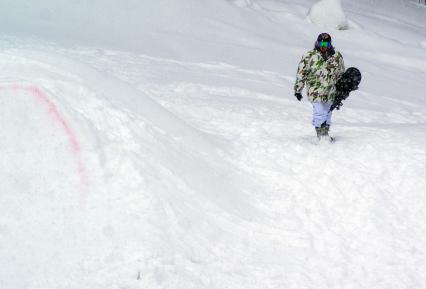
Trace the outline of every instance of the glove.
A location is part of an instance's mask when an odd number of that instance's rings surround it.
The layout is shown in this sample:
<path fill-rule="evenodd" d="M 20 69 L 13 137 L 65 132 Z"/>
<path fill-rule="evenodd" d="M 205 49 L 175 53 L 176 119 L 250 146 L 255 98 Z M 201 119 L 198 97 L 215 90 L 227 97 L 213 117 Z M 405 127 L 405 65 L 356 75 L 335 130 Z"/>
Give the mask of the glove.
<path fill-rule="evenodd" d="M 299 102 L 300 101 L 301 101 L 303 97 L 301 93 L 297 92 L 296 91 L 295 96 Z"/>

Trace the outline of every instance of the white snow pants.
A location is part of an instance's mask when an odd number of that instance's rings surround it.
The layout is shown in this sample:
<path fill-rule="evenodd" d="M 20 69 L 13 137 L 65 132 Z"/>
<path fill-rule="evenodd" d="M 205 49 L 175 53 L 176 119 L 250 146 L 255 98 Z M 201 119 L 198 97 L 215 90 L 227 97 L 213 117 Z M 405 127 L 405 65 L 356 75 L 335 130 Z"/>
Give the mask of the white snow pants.
<path fill-rule="evenodd" d="M 325 122 L 329 125 L 331 125 L 331 122 L 332 112 L 329 112 L 330 106 L 331 108 L 331 103 L 314 102 L 312 103 L 313 107 L 313 117 L 312 122 L 313 126 L 317 127 L 321 127 L 321 125 Z"/>

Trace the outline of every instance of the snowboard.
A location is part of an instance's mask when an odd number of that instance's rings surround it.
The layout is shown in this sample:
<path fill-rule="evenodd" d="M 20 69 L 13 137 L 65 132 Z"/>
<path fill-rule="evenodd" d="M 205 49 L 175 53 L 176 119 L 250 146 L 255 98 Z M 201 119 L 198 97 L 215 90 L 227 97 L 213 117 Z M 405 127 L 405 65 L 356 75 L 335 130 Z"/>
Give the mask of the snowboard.
<path fill-rule="evenodd" d="M 361 73 L 358 69 L 354 67 L 350 67 L 341 76 L 336 83 L 336 96 L 334 101 L 330 109 L 330 112 L 334 110 L 334 109 L 339 110 L 343 104 L 342 101 L 349 97 L 350 92 L 357 90 L 361 81 L 362 77 Z"/>

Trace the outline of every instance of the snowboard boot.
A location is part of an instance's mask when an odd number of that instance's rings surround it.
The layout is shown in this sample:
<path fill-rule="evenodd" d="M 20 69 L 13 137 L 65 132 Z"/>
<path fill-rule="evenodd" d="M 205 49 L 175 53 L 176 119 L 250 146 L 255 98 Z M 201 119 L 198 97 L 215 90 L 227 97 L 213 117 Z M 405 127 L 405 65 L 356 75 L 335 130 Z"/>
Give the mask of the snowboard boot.
<path fill-rule="evenodd" d="M 334 138 L 330 137 L 329 134 L 330 125 L 324 123 L 320 126 L 322 127 L 315 127 L 316 132 L 319 140 L 323 139 L 327 139 L 331 142 L 335 141 L 334 140 Z"/>
<path fill-rule="evenodd" d="M 323 129 L 322 127 L 315 127 L 316 132 L 317 136 L 318 139 L 320 140 L 322 136 L 323 132 L 322 133 Z"/>
<path fill-rule="evenodd" d="M 330 136 L 329 135 L 330 125 L 325 123 L 323 123 L 321 127 L 322 129 L 322 137 L 327 139 L 331 142 L 335 141 L 334 140 L 334 138 Z"/>

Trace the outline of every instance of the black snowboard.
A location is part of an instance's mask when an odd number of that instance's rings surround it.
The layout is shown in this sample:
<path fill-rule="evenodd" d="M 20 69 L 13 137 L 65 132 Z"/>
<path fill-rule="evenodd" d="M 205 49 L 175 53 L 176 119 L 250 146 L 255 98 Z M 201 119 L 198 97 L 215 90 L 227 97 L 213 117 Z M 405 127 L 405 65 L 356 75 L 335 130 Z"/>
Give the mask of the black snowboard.
<path fill-rule="evenodd" d="M 342 105 L 343 105 L 342 101 L 346 99 L 351 91 L 357 90 L 362 78 L 361 73 L 358 69 L 354 67 L 349 67 L 343 74 L 336 83 L 336 96 L 334 101 L 330 109 L 330 112 L 335 109 L 339 110 Z"/>

